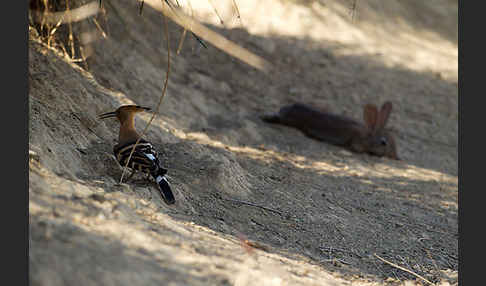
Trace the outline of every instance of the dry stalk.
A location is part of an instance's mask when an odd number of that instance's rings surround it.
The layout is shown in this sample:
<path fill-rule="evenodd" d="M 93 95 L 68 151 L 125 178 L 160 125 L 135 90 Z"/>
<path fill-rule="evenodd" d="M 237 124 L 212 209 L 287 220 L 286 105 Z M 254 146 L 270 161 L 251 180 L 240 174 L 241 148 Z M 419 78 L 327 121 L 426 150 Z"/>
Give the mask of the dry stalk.
<path fill-rule="evenodd" d="M 55 33 L 59 27 L 61 25 L 65 15 L 66 15 L 67 12 L 65 12 L 53 29 L 49 32 L 49 35 L 47 41 L 47 45 L 50 46 L 51 41 Z"/>
<path fill-rule="evenodd" d="M 106 39 L 107 38 L 107 34 L 105 32 L 102 28 L 101 26 L 95 18 L 92 19 L 95 25 L 98 29 L 100 32 L 102 37 Z"/>
<path fill-rule="evenodd" d="M 274 66 L 267 61 L 224 37 L 218 33 L 211 30 L 185 14 L 182 11 L 174 9 L 174 7 L 161 5 L 155 0 L 143 0 L 149 5 L 156 10 L 160 11 L 174 22 L 184 28 L 189 30 L 202 39 L 210 43 L 217 48 L 251 66 L 261 71 L 270 72 Z"/>
<path fill-rule="evenodd" d="M 69 0 L 66 0 L 66 13 L 68 13 L 68 26 L 69 30 L 68 43 L 71 49 L 71 58 L 74 59 L 75 57 L 75 53 L 74 42 L 72 26 L 71 21 L 72 23 L 72 15 L 70 11 L 69 2 Z"/>
<path fill-rule="evenodd" d="M 187 29 L 184 29 L 180 39 L 179 44 L 177 49 L 176 54 L 179 55 L 182 48 L 183 43 L 186 35 L 187 33 Z"/>
<path fill-rule="evenodd" d="M 236 3 L 236 0 L 232 0 L 232 2 L 236 12 L 237 18 L 238 19 L 241 21 L 241 15 L 239 11 L 239 9 Z"/>
<path fill-rule="evenodd" d="M 388 261 L 382 258 L 375 253 L 374 256 L 378 258 L 380 260 L 396 268 L 406 272 L 413 275 L 418 278 L 426 282 L 431 285 L 435 285 L 434 284 L 425 278 L 418 274 L 412 271 L 398 265 Z"/>
<path fill-rule="evenodd" d="M 163 14 L 162 14 L 164 21 L 164 27 L 165 27 L 164 31 L 166 39 L 167 45 L 167 70 L 164 84 L 161 97 L 160 98 L 157 107 L 156 112 L 153 113 L 151 118 L 147 124 L 141 135 L 136 142 L 133 147 L 130 153 L 126 164 L 123 170 L 122 175 L 120 179 L 120 185 L 123 181 L 123 179 L 124 175 L 134 151 L 137 145 L 143 136 L 154 119 L 159 110 L 161 104 L 164 97 L 166 93 L 168 83 L 170 68 L 170 48 L 169 37 L 167 17 Z M 160 0 L 162 1 L 162 5 L 164 5 L 164 0 Z"/>
<path fill-rule="evenodd" d="M 225 27 L 223 19 L 222 19 L 217 10 L 212 0 L 208 0 L 208 1 L 212 7 L 221 24 L 221 26 L 222 24 L 224 28 Z"/>
<path fill-rule="evenodd" d="M 352 21 L 354 21 L 354 19 L 356 12 L 357 4 L 357 0 L 353 0 L 353 2 L 351 8 L 351 12 L 350 10 Z"/>

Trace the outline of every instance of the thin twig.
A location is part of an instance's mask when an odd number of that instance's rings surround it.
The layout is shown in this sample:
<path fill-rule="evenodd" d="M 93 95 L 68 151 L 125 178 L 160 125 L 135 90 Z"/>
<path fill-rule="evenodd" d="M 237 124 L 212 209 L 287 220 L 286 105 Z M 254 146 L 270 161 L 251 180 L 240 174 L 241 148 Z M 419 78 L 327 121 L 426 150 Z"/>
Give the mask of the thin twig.
<path fill-rule="evenodd" d="M 176 54 L 179 55 L 182 48 L 182 47 L 187 31 L 188 30 L 184 28 L 182 35 L 180 39 L 179 44 L 177 49 Z"/>
<path fill-rule="evenodd" d="M 200 45 L 207 49 L 208 49 L 208 48 L 204 41 L 201 39 L 191 30 L 191 33 L 195 39 L 199 42 Z M 194 18 L 194 11 L 191 4 L 190 3 L 189 1 L 188 4 L 191 11 L 191 16 L 189 17 Z"/>
<path fill-rule="evenodd" d="M 269 211 L 274 212 L 282 216 L 282 213 L 278 211 L 277 210 L 262 206 L 258 205 L 248 202 L 236 200 L 231 199 L 227 199 L 223 198 L 223 200 L 224 200 L 237 203 L 246 205 L 256 207 Z"/>
<path fill-rule="evenodd" d="M 87 60 L 88 55 L 86 55 L 85 51 L 83 47 L 84 46 L 80 46 L 79 48 L 80 50 L 80 54 L 82 59 L 85 66 L 85 70 L 88 71 L 89 69 L 88 65 Z"/>
<path fill-rule="evenodd" d="M 48 9 L 48 4 L 47 0 L 45 0 L 43 1 L 44 5 L 44 10 L 42 14 L 41 21 L 41 36 L 43 31 L 47 29 L 49 33 L 49 25 L 47 22 Z M 35 21 L 37 18 L 38 17 L 34 17 Z"/>
<path fill-rule="evenodd" d="M 354 21 L 355 13 L 356 15 L 357 4 L 357 0 L 353 0 L 352 6 L 351 9 L 351 13 L 352 21 Z"/>
<path fill-rule="evenodd" d="M 182 34 L 182 35 L 180 39 L 179 44 L 177 49 L 176 54 L 179 55 L 182 48 L 183 43 L 185 39 L 187 33 L 187 29 L 185 27 Z M 190 6 L 191 10 L 192 15 L 193 13 L 192 6 Z M 177 1 L 177 6 L 180 7 L 180 5 Z M 190 5 L 190 2 L 189 3 Z"/>
<path fill-rule="evenodd" d="M 139 7 L 139 15 L 142 15 L 143 5 L 144 5 L 144 1 L 142 0 Z"/>
<path fill-rule="evenodd" d="M 375 253 L 374 252 L 374 256 L 378 258 L 380 260 L 396 268 L 411 274 L 424 281 L 431 285 L 435 285 L 433 283 L 416 273 L 412 271 L 398 265 L 388 261 L 382 258 Z"/>
<path fill-rule="evenodd" d="M 47 41 L 47 45 L 50 46 L 50 44 L 51 40 L 54 35 L 54 34 L 62 23 L 63 20 L 65 15 L 66 15 L 66 12 L 65 12 L 53 29 L 50 31 Z"/>
<path fill-rule="evenodd" d="M 224 27 L 226 28 L 224 22 L 222 18 L 219 14 L 213 2 L 211 1 L 213 0 L 208 0 L 208 1 L 212 7 L 217 17 L 219 18 L 220 22 L 223 26 Z"/>
<path fill-rule="evenodd" d="M 235 0 L 232 1 L 232 2 L 235 9 L 236 11 L 237 17 L 241 22 L 241 16 L 237 5 Z"/>
<path fill-rule="evenodd" d="M 75 52 L 74 41 L 72 23 L 72 16 L 69 5 L 69 1 L 66 1 L 66 12 L 68 16 L 69 23 L 68 24 L 69 31 L 68 44 L 70 44 L 71 50 L 71 59 L 75 59 Z M 64 18 L 64 15 L 63 16 Z"/>
<path fill-rule="evenodd" d="M 123 170 L 122 175 L 120 179 L 120 184 L 122 183 L 124 175 L 133 153 L 137 145 L 145 133 L 155 117 L 158 112 L 163 99 L 166 93 L 168 83 L 170 68 L 170 52 L 169 37 L 167 17 L 165 14 L 161 13 L 163 17 L 164 21 L 164 28 L 165 26 L 164 32 L 166 37 L 167 47 L 167 69 L 166 76 L 162 92 L 162 94 L 159 100 L 157 107 L 157 111 L 153 113 L 151 118 L 147 124 L 141 135 L 136 142 L 133 147 L 131 151 L 126 164 Z M 160 0 L 162 1 L 162 5 L 164 5 L 164 0 Z"/>
<path fill-rule="evenodd" d="M 92 18 L 93 21 L 96 26 L 101 33 L 101 36 L 106 39 L 107 37 L 106 33 L 104 31 L 101 26 L 95 18 Z"/>

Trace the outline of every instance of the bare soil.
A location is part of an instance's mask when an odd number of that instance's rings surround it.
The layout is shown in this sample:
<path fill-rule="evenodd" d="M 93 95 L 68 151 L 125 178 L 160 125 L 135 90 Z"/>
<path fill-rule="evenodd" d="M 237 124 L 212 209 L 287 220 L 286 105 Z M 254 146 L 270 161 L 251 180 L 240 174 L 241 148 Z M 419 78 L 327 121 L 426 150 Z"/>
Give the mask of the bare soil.
<path fill-rule="evenodd" d="M 114 110 L 122 104 L 136 104 L 157 108 L 168 63 L 161 15 L 146 4 L 140 17 L 136 1 L 103 1 L 104 13 L 96 17 L 107 38 L 94 42 L 88 62 L 75 64 L 56 50 L 47 48 L 32 28 L 29 32 L 29 237 L 30 285 L 426 285 L 425 281 L 379 260 L 377 256 L 408 269 L 437 285 L 458 285 L 458 163 L 457 0 L 409 1 L 359 0 L 353 20 L 350 14 L 351 1 L 237 1 L 242 20 L 236 19 L 231 0 L 217 7 L 225 23 L 221 25 L 208 1 L 192 1 L 194 17 L 218 33 L 271 62 L 275 69 L 270 73 L 261 72 L 209 45 L 205 50 L 188 34 L 179 56 L 175 52 L 183 29 L 170 22 L 171 66 L 167 94 L 146 135 L 159 151 L 176 196 L 176 205 L 166 206 L 153 184 L 140 175 L 118 186 L 122 171 L 112 154 L 119 126 L 116 120 L 96 120 L 97 114 Z M 296 129 L 263 123 L 258 116 L 289 103 L 305 102 L 360 120 L 364 103 L 381 104 L 388 99 L 395 105 L 388 126 L 395 133 L 400 161 L 354 153 L 304 136 Z M 142 131 L 152 114 L 143 114 L 137 118 L 137 127 Z"/>

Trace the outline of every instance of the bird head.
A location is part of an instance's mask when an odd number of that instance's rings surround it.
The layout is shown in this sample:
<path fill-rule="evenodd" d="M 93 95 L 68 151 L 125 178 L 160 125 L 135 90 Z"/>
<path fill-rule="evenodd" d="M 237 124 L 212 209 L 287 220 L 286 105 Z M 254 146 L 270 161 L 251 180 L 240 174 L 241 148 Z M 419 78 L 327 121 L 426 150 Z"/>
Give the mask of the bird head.
<path fill-rule="evenodd" d="M 101 114 L 97 117 L 100 119 L 103 119 L 115 117 L 121 122 L 131 117 L 135 114 L 139 112 L 147 111 L 152 110 L 149 108 L 136 105 L 125 105 L 120 107 L 116 110 L 112 112 L 108 112 L 103 114 Z"/>

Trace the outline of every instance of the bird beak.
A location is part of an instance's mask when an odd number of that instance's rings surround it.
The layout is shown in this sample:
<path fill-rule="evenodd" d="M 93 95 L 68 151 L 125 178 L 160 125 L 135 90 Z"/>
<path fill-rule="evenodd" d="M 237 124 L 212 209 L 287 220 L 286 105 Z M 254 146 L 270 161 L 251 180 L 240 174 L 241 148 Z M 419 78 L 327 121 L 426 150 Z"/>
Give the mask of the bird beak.
<path fill-rule="evenodd" d="M 116 117 L 116 112 L 107 112 L 109 113 L 105 113 L 98 116 L 98 119 L 104 119 L 114 117 Z"/>

